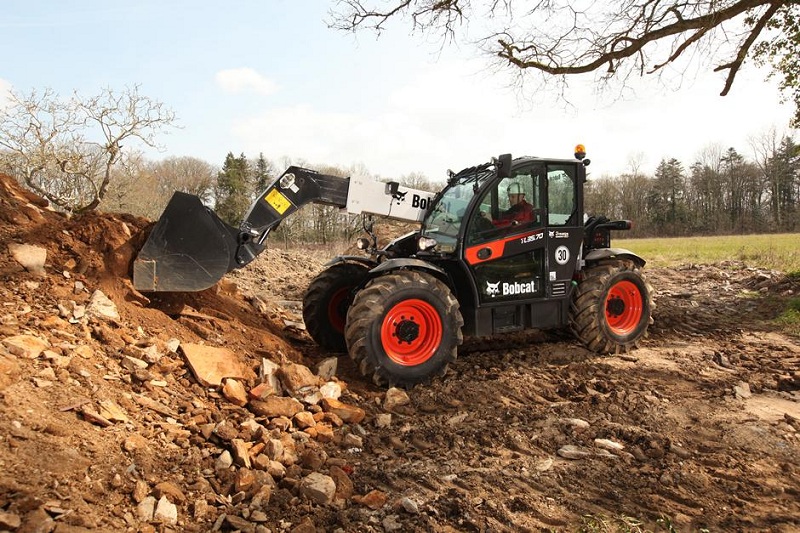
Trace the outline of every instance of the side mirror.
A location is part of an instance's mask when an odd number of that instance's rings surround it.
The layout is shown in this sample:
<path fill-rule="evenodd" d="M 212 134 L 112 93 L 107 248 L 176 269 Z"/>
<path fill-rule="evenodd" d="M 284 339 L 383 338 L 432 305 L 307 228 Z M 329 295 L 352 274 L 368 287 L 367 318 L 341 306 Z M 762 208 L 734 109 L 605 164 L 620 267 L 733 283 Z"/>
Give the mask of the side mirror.
<path fill-rule="evenodd" d="M 502 154 L 496 159 L 497 171 L 498 176 L 500 179 L 505 178 L 510 176 L 512 159 L 512 154 Z"/>

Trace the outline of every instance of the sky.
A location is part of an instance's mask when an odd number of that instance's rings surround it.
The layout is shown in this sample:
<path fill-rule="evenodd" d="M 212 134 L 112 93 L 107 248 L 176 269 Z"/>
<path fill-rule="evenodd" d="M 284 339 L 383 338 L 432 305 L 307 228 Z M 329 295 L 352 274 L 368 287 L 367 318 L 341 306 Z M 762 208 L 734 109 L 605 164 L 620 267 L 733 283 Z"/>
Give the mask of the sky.
<path fill-rule="evenodd" d="M 4 0 L 0 6 L 0 106 L 8 89 L 24 94 L 49 88 L 62 96 L 98 94 L 104 87 L 119 91 L 138 84 L 140 94 L 158 100 L 177 113 L 179 127 L 157 137 L 162 151 L 145 151 L 150 159 L 189 155 L 220 166 L 229 152 L 255 158 L 261 152 L 270 161 L 366 168 L 372 175 L 396 179 L 415 172 L 443 180 L 447 169 L 459 170 L 503 153 L 569 159 L 577 142 L 586 145 L 592 176 L 615 175 L 629 170 L 635 160 L 643 171 L 652 173 L 663 158 L 677 158 L 688 168 L 702 149 L 712 145 L 735 148 L 746 157 L 751 157 L 750 139 L 773 129 L 787 134 L 791 108 L 781 104 L 776 84 L 752 68 L 740 72 L 729 96 L 720 97 L 724 76 L 701 70 L 681 79 L 671 77 L 668 88 L 651 78 L 635 81 L 628 91 L 596 94 L 590 79 L 570 81 L 569 104 L 557 98 L 554 89 L 519 93 L 508 74 L 489 69 L 487 60 L 467 44 L 441 48 L 438 43 L 410 32 L 410 24 L 397 22 L 379 37 L 369 32 L 355 34 L 329 29 L 327 22 L 335 0 L 138 0 L 131 2 L 84 0 Z"/>

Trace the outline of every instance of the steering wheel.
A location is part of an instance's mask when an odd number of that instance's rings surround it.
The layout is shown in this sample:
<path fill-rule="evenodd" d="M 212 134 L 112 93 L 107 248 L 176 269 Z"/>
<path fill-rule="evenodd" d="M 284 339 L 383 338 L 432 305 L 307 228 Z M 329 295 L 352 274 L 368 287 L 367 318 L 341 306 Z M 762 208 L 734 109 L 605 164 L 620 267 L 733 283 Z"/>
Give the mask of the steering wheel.
<path fill-rule="evenodd" d="M 487 218 L 483 216 L 479 215 L 474 219 L 474 228 L 477 233 L 480 233 L 491 230 L 495 228 L 491 221 Z"/>

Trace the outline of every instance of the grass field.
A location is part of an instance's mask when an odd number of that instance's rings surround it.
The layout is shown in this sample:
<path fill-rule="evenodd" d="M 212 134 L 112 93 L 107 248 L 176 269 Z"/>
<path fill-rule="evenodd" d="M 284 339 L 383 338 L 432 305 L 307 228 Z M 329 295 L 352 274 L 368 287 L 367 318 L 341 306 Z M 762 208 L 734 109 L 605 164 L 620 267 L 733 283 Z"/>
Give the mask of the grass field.
<path fill-rule="evenodd" d="M 800 233 L 793 234 L 775 234 L 731 236 L 695 237 L 640 239 L 612 239 L 612 246 L 626 248 L 636 253 L 648 261 L 648 266 L 667 267 L 690 263 L 714 263 L 726 260 L 741 260 L 749 266 L 772 269 L 800 275 Z"/>

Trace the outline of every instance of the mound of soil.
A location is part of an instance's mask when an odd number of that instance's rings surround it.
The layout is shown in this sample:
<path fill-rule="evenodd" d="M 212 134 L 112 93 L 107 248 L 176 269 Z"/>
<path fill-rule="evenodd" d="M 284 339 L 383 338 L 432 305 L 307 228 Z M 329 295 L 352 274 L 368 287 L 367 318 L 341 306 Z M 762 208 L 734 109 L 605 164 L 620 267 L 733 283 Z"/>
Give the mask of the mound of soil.
<path fill-rule="evenodd" d="M 96 213 L 70 218 L 49 210 L 45 201 L 21 189 L 10 177 L 0 179 L 0 531 L 523 531 L 630 530 L 797 531 L 800 522 L 800 344 L 772 322 L 799 288 L 786 275 L 733 262 L 645 270 L 656 293 L 655 322 L 639 350 L 613 357 L 596 357 L 563 332 L 534 332 L 491 339 L 467 339 L 448 375 L 410 391 L 382 390 L 362 380 L 346 355 L 322 353 L 304 333 L 298 299 L 329 257 L 316 250 L 271 248 L 245 269 L 232 273 L 213 288 L 199 293 L 144 295 L 132 288 L 129 266 L 152 224 L 128 215 Z"/>

